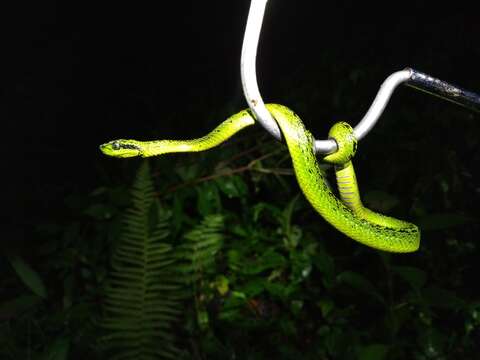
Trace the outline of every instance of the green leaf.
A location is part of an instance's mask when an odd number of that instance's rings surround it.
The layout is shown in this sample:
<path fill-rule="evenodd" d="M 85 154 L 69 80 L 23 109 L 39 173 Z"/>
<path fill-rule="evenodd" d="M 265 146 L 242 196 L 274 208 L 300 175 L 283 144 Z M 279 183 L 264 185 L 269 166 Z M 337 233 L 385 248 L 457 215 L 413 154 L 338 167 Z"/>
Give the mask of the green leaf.
<path fill-rule="evenodd" d="M 225 296 L 229 291 L 229 280 L 226 276 L 220 275 L 216 278 L 215 282 L 215 286 L 218 292 L 221 296 Z"/>
<path fill-rule="evenodd" d="M 367 192 L 364 196 L 364 201 L 366 205 L 370 208 L 377 210 L 381 212 L 387 212 L 396 206 L 399 202 L 398 198 L 384 191 L 375 190 Z"/>
<path fill-rule="evenodd" d="M 62 337 L 55 340 L 48 348 L 44 356 L 43 355 L 43 360 L 64 360 L 68 359 L 68 357 L 70 346 L 70 340 L 71 339 Z"/>
<path fill-rule="evenodd" d="M 356 290 L 367 294 L 379 301 L 380 303 L 384 304 L 385 302 L 383 298 L 380 293 L 376 290 L 374 286 L 367 278 L 362 275 L 358 273 L 349 271 L 345 271 L 336 276 L 338 282 L 346 284 L 352 288 Z"/>
<path fill-rule="evenodd" d="M 357 353 L 358 351 L 358 360 L 383 360 L 385 359 L 388 352 L 388 346 L 383 344 L 370 344 L 372 345 L 363 346 L 358 348 Z"/>
<path fill-rule="evenodd" d="M 109 205 L 100 203 L 98 204 L 94 204 L 90 206 L 86 209 L 85 208 L 84 213 L 98 220 L 104 220 L 109 219 L 115 214 L 116 210 L 115 208 Z"/>
<path fill-rule="evenodd" d="M 0 304 L 0 319 L 4 319 L 13 318 L 17 317 L 18 315 L 26 311 L 40 303 L 42 299 L 35 295 L 24 295 L 16 298 L 12 300 L 7 301 Z"/>
<path fill-rule="evenodd" d="M 425 285 L 427 278 L 426 272 L 420 269 L 414 267 L 404 266 L 392 266 L 391 268 L 393 272 L 397 274 L 401 278 L 409 284 L 412 288 L 416 289 L 420 289 Z"/>
<path fill-rule="evenodd" d="M 246 283 L 245 285 L 238 288 L 240 292 L 244 294 L 249 298 L 255 297 L 256 296 L 260 294 L 264 290 L 267 283 L 265 279 L 260 278 L 256 278 Z"/>
<path fill-rule="evenodd" d="M 460 309 L 466 307 L 465 301 L 456 296 L 453 292 L 434 286 L 432 286 L 422 290 L 422 296 L 425 301 L 431 306 L 448 309 Z"/>
<path fill-rule="evenodd" d="M 474 219 L 470 217 L 461 214 L 455 213 L 438 213 L 424 216 L 419 219 L 418 224 L 422 231 L 443 230 L 448 229 L 469 223 L 474 221 Z"/>
<path fill-rule="evenodd" d="M 331 312 L 335 307 L 335 305 L 333 301 L 329 298 L 322 298 L 316 303 L 318 307 L 319 306 L 323 317 L 326 318 Z"/>
<path fill-rule="evenodd" d="M 334 261 L 332 257 L 324 250 L 323 246 L 318 246 L 318 252 L 312 258 L 312 263 L 322 274 L 324 276 L 322 281 L 327 288 L 329 288 L 333 285 L 335 277 L 335 270 Z"/>
<path fill-rule="evenodd" d="M 199 164 L 195 163 L 196 164 L 192 164 L 185 166 L 179 166 L 175 168 L 175 173 L 183 180 L 181 181 L 187 182 L 196 178 L 199 176 L 199 171 L 200 167 Z"/>
<path fill-rule="evenodd" d="M 287 205 L 284 210 L 282 214 L 283 222 L 282 226 L 283 226 L 285 233 L 289 234 L 291 223 L 291 219 L 293 214 L 295 210 L 295 206 L 299 198 L 299 194 L 298 194 L 292 198 Z"/>
<path fill-rule="evenodd" d="M 265 284 L 265 288 L 268 292 L 270 294 L 274 297 L 275 297 L 283 301 L 288 299 L 290 297 L 295 293 L 298 293 L 298 289 L 299 289 L 297 285 L 292 283 L 288 284 L 286 284 L 279 282 L 274 282 L 266 281 Z"/>
<path fill-rule="evenodd" d="M 21 258 L 17 256 L 9 257 L 9 261 L 16 273 L 20 278 L 25 285 L 34 293 L 39 296 L 43 298 L 47 298 L 47 293 L 46 288 L 41 278 L 38 273 L 34 270 L 25 262 Z"/>
<path fill-rule="evenodd" d="M 108 198 L 110 202 L 114 205 L 122 207 L 126 206 L 130 204 L 130 194 L 128 190 L 128 189 L 123 186 L 118 186 L 113 188 L 109 189 L 108 194 Z"/>
<path fill-rule="evenodd" d="M 297 200 L 299 199 L 299 194 L 298 194 L 292 198 L 285 208 L 280 219 L 282 220 L 281 226 L 282 226 L 285 238 L 284 239 L 285 246 L 289 249 L 293 249 L 297 247 L 303 235 L 302 229 L 300 227 L 292 225 L 292 216 L 296 209 Z"/>
<path fill-rule="evenodd" d="M 292 266 L 292 279 L 295 281 L 301 281 L 305 279 L 310 275 L 312 268 L 312 264 L 311 259 L 309 255 L 303 252 L 293 252 L 290 254 L 290 258 Z"/>
<path fill-rule="evenodd" d="M 260 217 L 264 212 L 276 218 L 282 216 L 282 213 L 280 209 L 270 204 L 261 202 L 253 206 L 253 221 L 257 222 L 260 218 Z"/>
<path fill-rule="evenodd" d="M 217 187 L 215 183 L 209 182 L 210 183 L 205 183 L 197 187 L 196 188 L 198 196 L 197 201 L 197 210 L 201 215 L 206 216 L 211 214 L 220 212 L 221 206 L 221 201 L 219 192 Z"/>
<path fill-rule="evenodd" d="M 292 301 L 290 304 L 290 309 L 295 316 L 298 316 L 303 308 L 304 304 L 304 301 L 302 300 L 292 300 Z"/>
<path fill-rule="evenodd" d="M 99 326 L 106 332 L 97 339 L 100 350 L 116 350 L 116 354 L 110 358 L 123 359 L 154 359 L 153 353 L 170 354 L 159 358 L 178 358 L 174 339 L 175 335 L 171 330 L 180 317 L 182 302 L 186 290 L 181 283 L 181 275 L 178 270 L 177 256 L 170 242 L 170 221 L 171 211 L 166 211 L 158 202 L 155 195 L 155 190 L 147 161 L 143 161 L 138 171 L 131 192 L 131 205 L 124 213 L 122 232 L 115 241 L 116 245 L 112 254 L 110 271 L 106 280 L 103 300 L 103 315 L 99 321 Z M 53 345 L 51 359 L 63 359 L 67 349 L 66 340 Z M 97 273 L 79 272 L 89 281 Z M 76 314 L 69 308 L 69 317 Z M 148 356 L 137 356 L 142 353 Z M 70 287 L 67 280 L 66 288 Z"/>
<path fill-rule="evenodd" d="M 232 249 L 227 252 L 228 267 L 235 272 L 240 270 L 243 266 L 243 258 L 241 254 L 238 250 Z"/>
<path fill-rule="evenodd" d="M 257 274 L 270 269 L 276 269 L 285 266 L 286 260 L 284 256 L 273 250 L 269 249 L 258 258 L 256 260 L 252 261 L 244 267 L 241 271 L 245 274 L 251 274 L 249 275 Z"/>
<path fill-rule="evenodd" d="M 246 196 L 247 192 L 248 192 L 248 188 L 243 179 L 237 175 L 232 176 L 228 176 L 219 178 L 216 181 L 216 183 L 222 192 L 229 198 L 242 197 Z"/>
<path fill-rule="evenodd" d="M 345 331 L 339 327 L 333 327 L 327 330 L 330 330 L 326 333 L 325 346 L 329 353 L 332 354 L 332 359 L 344 358 L 340 356 L 351 343 L 351 339 L 350 334 Z"/>
<path fill-rule="evenodd" d="M 434 327 L 429 327 L 427 331 L 420 331 L 418 337 L 417 341 L 422 351 L 426 355 L 426 359 L 445 359 L 444 354 L 445 349 L 446 345 L 451 343 L 451 334 L 447 336 L 447 333 L 441 332 Z M 460 358 L 464 358 L 462 355 Z"/>

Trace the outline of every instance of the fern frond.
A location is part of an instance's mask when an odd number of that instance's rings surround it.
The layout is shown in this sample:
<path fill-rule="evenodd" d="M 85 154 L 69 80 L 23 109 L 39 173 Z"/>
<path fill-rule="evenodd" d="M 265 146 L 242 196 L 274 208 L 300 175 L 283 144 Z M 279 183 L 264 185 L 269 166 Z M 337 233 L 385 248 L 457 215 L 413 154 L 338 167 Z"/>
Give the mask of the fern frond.
<path fill-rule="evenodd" d="M 169 236 L 169 214 L 159 208 L 156 203 L 154 188 L 147 161 L 138 171 L 131 193 L 132 197 L 132 207 L 125 212 L 122 233 L 111 260 L 111 269 L 105 289 L 104 316 L 101 326 L 107 332 L 100 340 L 100 345 L 112 354 L 109 358 L 126 360 L 175 359 L 180 352 L 174 345 L 173 324 L 177 322 L 182 312 L 181 301 L 183 294 L 183 288 L 174 274 L 174 268 L 177 260 L 171 245 L 162 241 Z"/>
<path fill-rule="evenodd" d="M 182 264 L 177 266 L 178 271 L 182 274 L 184 281 L 189 282 L 195 282 L 200 278 L 202 274 L 209 272 L 213 269 L 216 254 L 218 253 L 222 246 L 223 242 L 224 219 L 222 215 L 207 215 L 201 223 L 185 235 L 186 242 L 179 247 L 178 252 L 178 256 L 183 259 Z"/>

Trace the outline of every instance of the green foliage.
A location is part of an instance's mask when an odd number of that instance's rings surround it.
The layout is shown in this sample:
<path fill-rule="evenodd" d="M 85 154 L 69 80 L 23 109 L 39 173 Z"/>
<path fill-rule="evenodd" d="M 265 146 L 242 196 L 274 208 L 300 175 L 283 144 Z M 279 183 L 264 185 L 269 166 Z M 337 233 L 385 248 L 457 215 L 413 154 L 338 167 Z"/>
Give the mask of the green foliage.
<path fill-rule="evenodd" d="M 139 164 L 136 160 L 117 161 L 103 160 L 111 177 L 103 177 L 101 186 L 90 192 L 71 192 L 51 222 L 39 225 L 26 247 L 10 250 L 8 259 L 22 259 L 3 262 L 2 299 L 0 306 L 0 359 L 103 359 L 128 357 L 127 349 L 142 348 L 151 353 L 171 347 L 179 359 L 241 359 L 436 360 L 477 359 L 480 348 L 480 296 L 477 277 L 480 248 L 476 240 L 479 231 L 478 182 L 472 168 L 478 163 L 478 120 L 434 101 L 427 109 L 424 101 L 403 98 L 397 106 L 393 103 L 372 136 L 362 145 L 355 159 L 362 194 L 369 207 L 421 225 L 422 241 L 419 252 L 406 255 L 386 254 L 369 249 L 342 236 L 322 220 L 304 200 L 292 175 L 289 153 L 260 130 L 251 129 L 218 149 L 203 153 L 165 156 L 151 161 L 151 177 L 143 166 L 131 197 L 127 187 Z M 376 77 L 374 91 L 385 75 L 359 69 L 344 69 L 340 63 L 329 73 L 325 63 L 308 69 L 308 81 L 297 82 L 304 90 L 274 97 L 296 109 L 315 134 L 327 133 L 331 117 L 354 118 L 372 95 L 350 91 L 364 79 Z M 327 94 L 318 87 L 327 72 L 332 76 L 336 90 Z M 444 137 L 461 123 L 466 136 Z M 321 102 L 331 103 L 331 108 L 317 107 Z M 128 331 L 128 337 L 117 341 L 123 331 Z M 352 76 L 342 81 L 338 80 L 346 73 Z"/>
<path fill-rule="evenodd" d="M 39 296 L 43 298 L 47 298 L 47 292 L 44 284 L 41 278 L 36 271 L 31 268 L 24 260 L 17 256 L 13 256 L 8 259 L 13 268 L 19 277 L 28 288 L 34 293 Z"/>
<path fill-rule="evenodd" d="M 222 235 L 224 219 L 221 215 L 207 215 L 202 222 L 184 235 L 185 242 L 178 247 L 177 255 L 183 260 L 183 264 L 175 268 L 182 274 L 183 280 L 188 284 L 197 282 L 203 277 L 211 274 L 215 272 L 215 258 L 222 246 L 223 234 Z"/>
<path fill-rule="evenodd" d="M 105 291 L 104 306 L 105 315 L 100 325 L 109 332 L 100 339 L 103 348 L 114 351 L 110 359 L 134 359 L 138 360 L 159 359 L 175 359 L 180 352 L 174 344 L 175 337 L 172 331 L 174 323 L 178 321 L 181 310 L 180 297 L 181 299 L 180 286 L 174 275 L 175 256 L 171 245 L 165 242 L 169 235 L 169 214 L 159 207 L 155 199 L 154 190 L 148 165 L 144 162 L 138 172 L 132 191 L 132 206 L 126 210 L 123 230 L 112 257 L 112 268 L 109 275 Z"/>
<path fill-rule="evenodd" d="M 215 215 L 211 214 L 206 216 L 201 223 L 185 234 L 183 243 L 178 247 L 177 254 L 181 262 L 176 268 L 182 279 L 187 286 L 193 299 L 196 316 L 196 325 L 203 330 L 208 329 L 209 317 L 206 306 L 212 299 L 213 295 L 211 283 L 215 276 L 216 271 L 215 260 L 223 244 L 223 232 L 224 218 L 220 215 Z"/>

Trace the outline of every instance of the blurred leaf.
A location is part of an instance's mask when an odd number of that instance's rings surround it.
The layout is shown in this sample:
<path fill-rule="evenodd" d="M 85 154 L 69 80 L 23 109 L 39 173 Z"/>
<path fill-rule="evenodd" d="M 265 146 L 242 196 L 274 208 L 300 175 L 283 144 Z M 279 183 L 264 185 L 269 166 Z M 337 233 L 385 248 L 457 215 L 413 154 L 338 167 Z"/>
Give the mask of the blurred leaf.
<path fill-rule="evenodd" d="M 285 238 L 284 237 L 285 246 L 289 249 L 293 249 L 297 247 L 299 242 L 302 237 L 303 233 L 301 228 L 297 226 L 292 226 L 292 216 L 295 210 L 297 202 L 300 194 L 298 194 L 292 198 L 287 205 L 282 213 L 282 226 Z"/>
<path fill-rule="evenodd" d="M 331 312 L 335 307 L 335 305 L 333 301 L 329 298 L 321 298 L 317 303 L 317 304 L 320 308 L 322 313 L 322 315 L 325 319 Z"/>
<path fill-rule="evenodd" d="M 231 270 L 235 272 L 240 270 L 243 266 L 243 258 L 241 254 L 238 250 L 232 249 L 227 252 L 228 265 Z"/>
<path fill-rule="evenodd" d="M 197 201 L 197 210 L 201 215 L 206 216 L 215 213 L 219 213 L 221 208 L 221 200 L 219 192 L 217 187 L 214 182 L 207 182 L 209 183 L 204 183 L 196 188 L 198 196 Z"/>
<path fill-rule="evenodd" d="M 113 205 L 123 207 L 128 206 L 130 203 L 130 193 L 126 187 L 122 186 L 118 186 L 113 188 L 108 191 L 108 199 Z"/>
<path fill-rule="evenodd" d="M 251 298 L 256 296 L 260 294 L 265 289 L 266 281 L 265 279 L 261 278 L 255 278 L 248 282 L 244 285 L 238 288 L 239 291 L 247 296 L 247 298 Z"/>
<path fill-rule="evenodd" d="M 199 176 L 199 172 L 200 166 L 198 163 L 194 163 L 188 165 L 175 167 L 175 170 L 176 174 L 183 180 L 181 181 L 187 182 L 196 178 Z"/>
<path fill-rule="evenodd" d="M 286 300 L 294 294 L 298 292 L 299 287 L 295 284 L 291 283 L 292 284 L 287 284 L 279 282 L 271 282 L 267 281 L 266 283 L 265 281 L 265 288 L 272 296 L 277 298 L 283 301 Z"/>
<path fill-rule="evenodd" d="M 251 275 L 260 273 L 267 270 L 272 269 L 276 269 L 285 266 L 286 262 L 285 257 L 274 250 L 273 249 L 269 249 L 259 257 L 255 260 L 251 260 L 241 271 L 242 273 Z"/>
<path fill-rule="evenodd" d="M 335 271 L 334 262 L 332 256 L 326 252 L 323 246 L 318 246 L 318 250 L 316 254 L 312 257 L 312 262 L 315 267 L 324 275 L 323 281 L 324 285 L 328 288 L 332 286 L 335 278 Z"/>
<path fill-rule="evenodd" d="M 325 345 L 329 353 L 332 354 L 332 358 L 339 358 L 339 355 L 343 354 L 345 350 L 349 348 L 349 344 L 351 343 L 351 339 L 349 338 L 349 334 L 345 331 L 338 327 L 330 328 L 327 334 L 326 333 Z"/>
<path fill-rule="evenodd" d="M 293 249 L 297 247 L 303 236 L 303 232 L 301 228 L 298 226 L 293 225 L 295 226 L 291 226 L 290 231 L 286 234 L 285 243 L 287 248 L 289 249 Z"/>
<path fill-rule="evenodd" d="M 248 191 L 248 188 L 241 176 L 235 175 L 232 176 L 227 176 L 216 179 L 216 183 L 222 192 L 229 198 L 240 197 L 245 197 Z"/>
<path fill-rule="evenodd" d="M 343 283 L 358 291 L 365 293 L 371 296 L 377 300 L 384 305 L 385 302 L 381 294 L 377 291 L 372 283 L 367 278 L 362 275 L 358 273 L 349 271 L 345 271 L 336 276 L 339 283 Z"/>
<path fill-rule="evenodd" d="M 292 301 L 290 304 L 290 310 L 292 310 L 292 313 L 296 315 L 300 314 L 300 312 L 303 308 L 304 303 L 303 300 L 292 300 Z"/>
<path fill-rule="evenodd" d="M 306 253 L 300 252 L 292 252 L 290 255 L 291 264 L 292 268 L 292 277 L 293 281 L 302 281 L 310 275 L 312 268 L 312 264 L 311 259 Z"/>
<path fill-rule="evenodd" d="M 34 270 L 25 262 L 21 258 L 17 256 L 9 257 L 9 261 L 15 271 L 25 285 L 34 293 L 39 296 L 43 298 L 47 298 L 47 293 L 46 288 L 41 278 L 38 273 Z"/>
<path fill-rule="evenodd" d="M 437 329 L 433 327 L 430 327 L 419 333 L 417 341 L 422 351 L 426 356 L 427 359 L 444 359 L 442 354 L 446 345 L 448 341 L 448 335 L 442 333 Z"/>
<path fill-rule="evenodd" d="M 215 283 L 215 286 L 217 290 L 220 295 L 224 296 L 228 293 L 229 289 L 229 282 L 228 278 L 222 275 L 218 276 L 217 276 Z"/>
<path fill-rule="evenodd" d="M 386 192 L 378 190 L 368 191 L 364 196 L 364 201 L 367 206 L 372 208 L 381 212 L 387 212 L 396 206 L 399 202 L 398 198 Z"/>
<path fill-rule="evenodd" d="M 388 346 L 383 344 L 372 344 L 367 346 L 363 346 L 358 349 L 358 360 L 383 360 L 385 359 L 388 352 Z"/>
<path fill-rule="evenodd" d="M 70 348 L 70 339 L 68 338 L 62 337 L 57 339 L 48 347 L 46 352 L 42 359 L 45 360 L 64 360 L 68 359 L 69 350 Z"/>
<path fill-rule="evenodd" d="M 431 306 L 448 309 L 460 309 L 466 307 L 466 303 L 452 292 L 445 289 L 434 286 L 432 286 L 422 290 L 422 296 L 425 302 L 426 302 Z"/>
<path fill-rule="evenodd" d="M 185 193 L 181 192 L 176 192 L 173 194 L 173 198 L 172 215 L 171 220 L 172 228 L 176 231 L 180 231 L 183 223 L 187 217 L 186 212 L 184 208 L 185 202 Z"/>
<path fill-rule="evenodd" d="M 199 326 L 202 331 L 205 331 L 207 328 L 208 330 L 209 322 L 209 318 L 208 313 L 204 307 L 202 306 L 197 309 L 197 321 Z"/>
<path fill-rule="evenodd" d="M 256 223 L 260 218 L 260 216 L 263 212 L 267 212 L 275 218 L 277 218 L 281 216 L 281 210 L 278 208 L 270 204 L 261 202 L 256 204 L 253 207 L 253 219 Z"/>
<path fill-rule="evenodd" d="M 87 209 L 84 210 L 84 213 L 98 220 L 104 220 L 109 219 L 115 214 L 116 210 L 115 208 L 110 205 L 106 204 L 98 203 L 99 204 L 94 204 L 90 205 Z"/>
<path fill-rule="evenodd" d="M 292 198 L 288 203 L 282 213 L 282 217 L 283 221 L 282 225 L 287 236 L 289 236 L 291 226 L 291 222 L 292 216 L 294 212 L 296 204 L 300 194 L 298 194 Z"/>
<path fill-rule="evenodd" d="M 20 314 L 26 311 L 35 306 L 42 301 L 42 298 L 35 295 L 23 295 L 11 300 L 1 303 L 0 304 L 0 319 L 8 319 L 17 317 Z"/>
<path fill-rule="evenodd" d="M 456 213 L 438 213 L 424 216 L 419 219 L 418 224 L 422 231 L 426 231 L 439 230 L 443 230 L 466 224 L 475 220 L 470 217 Z"/>
<path fill-rule="evenodd" d="M 405 281 L 413 288 L 418 290 L 424 286 L 427 278 L 425 271 L 414 267 L 404 266 L 392 266 L 391 268 L 393 272 L 394 272 L 401 278 Z"/>
<path fill-rule="evenodd" d="M 105 194 L 108 190 L 108 188 L 103 186 L 101 187 L 99 187 L 91 191 L 90 196 L 97 196 Z"/>

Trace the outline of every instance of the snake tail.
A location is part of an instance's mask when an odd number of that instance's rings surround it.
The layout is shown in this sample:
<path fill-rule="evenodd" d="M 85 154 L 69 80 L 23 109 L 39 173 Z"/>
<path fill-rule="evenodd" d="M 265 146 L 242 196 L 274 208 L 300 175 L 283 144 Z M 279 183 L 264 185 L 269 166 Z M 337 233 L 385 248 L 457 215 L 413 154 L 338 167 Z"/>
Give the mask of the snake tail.
<path fill-rule="evenodd" d="M 302 192 L 313 207 L 325 220 L 347 236 L 367 246 L 385 251 L 402 253 L 415 251 L 419 248 L 420 233 L 416 225 L 375 213 L 361 205 L 356 178 L 353 171 L 353 165 L 347 163 L 345 167 L 346 171 L 339 173 L 340 177 L 348 174 L 350 178 L 342 178 L 355 186 L 351 189 L 355 194 L 353 201 L 358 197 L 357 206 L 355 211 L 338 199 L 330 189 L 320 169 L 314 150 L 314 138 L 304 126 L 302 122 L 296 114 L 288 108 L 281 105 L 271 105 L 267 107 L 279 125 L 286 140 L 291 156 L 296 177 Z M 343 191 L 344 196 L 350 197 L 349 191 Z M 339 139 L 336 144 L 341 143 L 344 139 Z M 352 145 L 352 149 L 356 149 L 356 146 Z M 356 206 L 354 201 L 352 207 Z M 348 185 L 345 181 L 344 185 Z"/>

